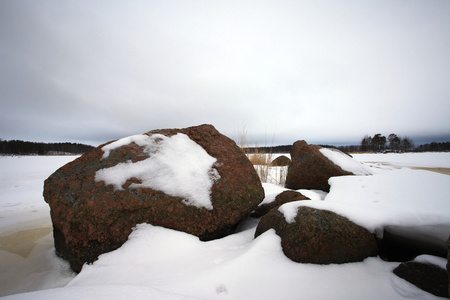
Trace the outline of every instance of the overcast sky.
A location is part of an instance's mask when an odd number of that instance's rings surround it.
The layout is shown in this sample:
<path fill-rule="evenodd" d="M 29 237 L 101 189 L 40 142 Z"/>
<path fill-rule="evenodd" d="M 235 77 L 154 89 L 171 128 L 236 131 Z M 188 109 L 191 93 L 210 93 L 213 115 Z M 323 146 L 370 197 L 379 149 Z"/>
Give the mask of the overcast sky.
<path fill-rule="evenodd" d="M 52 142 L 65 141 L 98 144 L 126 136 L 161 128 L 179 128 L 209 123 L 233 139 L 245 128 L 249 142 L 261 145 L 291 144 L 301 138 L 310 143 L 358 144 L 365 135 L 396 133 L 401 136 L 410 136 L 416 143 L 435 140 L 450 140 L 450 1 L 446 0 L 262 1 L 167 1 L 0 0 L 0 138 Z"/>

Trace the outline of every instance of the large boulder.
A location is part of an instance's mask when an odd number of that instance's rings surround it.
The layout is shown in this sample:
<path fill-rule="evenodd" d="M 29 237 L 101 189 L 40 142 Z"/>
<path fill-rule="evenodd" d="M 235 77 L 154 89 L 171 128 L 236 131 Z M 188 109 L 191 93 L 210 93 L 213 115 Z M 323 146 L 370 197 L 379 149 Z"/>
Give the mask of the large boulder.
<path fill-rule="evenodd" d="M 301 206 L 295 202 L 282 205 L 279 209 L 273 209 L 261 218 L 255 233 L 255 238 L 270 229 L 274 229 L 277 234 L 281 237 L 281 243 L 283 251 L 287 257 L 296 262 L 303 263 L 325 264 L 354 262 L 361 261 L 370 256 L 375 256 L 377 253 L 377 244 L 375 236 L 366 229 L 355 224 L 346 218 L 330 211 Z"/>
<path fill-rule="evenodd" d="M 287 190 L 282 192 L 275 197 L 274 201 L 266 203 L 262 202 L 250 215 L 250 217 L 258 218 L 263 216 L 269 212 L 269 211 L 286 203 L 297 201 L 306 200 L 310 200 L 310 199 L 299 192 L 290 190 Z"/>
<path fill-rule="evenodd" d="M 264 190 L 253 166 L 235 142 L 221 134 L 210 124 L 182 129 L 162 129 L 104 144 L 59 169 L 44 182 L 44 199 L 50 206 L 54 232 L 55 247 L 58 254 L 69 261 L 74 271 L 80 271 L 84 263 L 95 261 L 100 254 L 116 249 L 124 243 L 135 224 L 146 223 L 186 232 L 198 236 L 202 241 L 222 237 L 231 233 L 236 224 L 247 216 L 264 199 Z"/>
<path fill-rule="evenodd" d="M 297 190 L 298 189 L 316 189 L 325 191 L 329 191 L 330 187 L 328 183 L 328 179 L 335 176 L 354 175 L 369 175 L 370 171 L 365 169 L 363 165 L 355 160 L 350 156 L 336 149 L 329 149 L 314 145 L 308 145 L 306 141 L 302 140 L 294 143 L 291 149 L 291 162 L 289 165 L 285 185 L 286 188 Z"/>

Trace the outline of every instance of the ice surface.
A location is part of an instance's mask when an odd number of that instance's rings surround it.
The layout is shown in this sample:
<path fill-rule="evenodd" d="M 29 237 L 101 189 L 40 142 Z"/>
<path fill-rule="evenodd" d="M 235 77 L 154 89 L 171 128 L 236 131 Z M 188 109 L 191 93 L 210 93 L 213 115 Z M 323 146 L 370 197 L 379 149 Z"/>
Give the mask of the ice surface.
<path fill-rule="evenodd" d="M 9 233 L 22 229 L 26 229 L 51 225 L 49 218 L 49 214 L 50 210 L 42 195 L 44 180 L 60 167 L 77 158 L 77 156 L 0 156 L 0 230 L 4 232 L 8 229 Z"/>
<path fill-rule="evenodd" d="M 364 162 L 375 162 L 380 163 L 391 164 L 396 166 L 415 167 L 431 167 L 450 168 L 450 152 L 424 152 L 422 153 L 396 153 L 376 154 L 370 153 L 356 154 L 352 154 L 353 158 L 359 161 Z"/>
<path fill-rule="evenodd" d="M 112 185 L 117 189 L 123 189 L 122 185 L 131 178 L 137 178 L 142 183 L 132 183 L 129 188 L 138 188 L 145 187 L 161 191 L 169 195 L 182 198 L 185 204 L 212 210 L 213 206 L 210 197 L 212 185 L 220 178 L 218 171 L 213 167 L 217 159 L 211 157 L 204 149 L 184 134 L 179 134 L 169 137 L 160 134 L 148 135 L 138 135 L 122 139 L 103 147 L 104 159 L 108 156 L 111 150 L 133 142 L 144 147 L 144 152 L 148 154 L 149 158 L 134 163 L 130 161 L 121 163 L 109 168 L 98 170 L 95 177 L 95 181 L 104 181 L 106 185 Z"/>

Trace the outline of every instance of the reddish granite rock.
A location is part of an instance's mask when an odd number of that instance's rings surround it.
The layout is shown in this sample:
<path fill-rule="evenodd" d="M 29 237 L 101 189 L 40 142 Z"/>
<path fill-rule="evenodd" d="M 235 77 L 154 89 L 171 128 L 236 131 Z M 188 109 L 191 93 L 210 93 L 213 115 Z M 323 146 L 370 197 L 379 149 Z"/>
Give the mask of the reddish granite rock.
<path fill-rule="evenodd" d="M 375 256 L 377 253 L 377 244 L 375 236 L 366 229 L 355 224 L 346 218 L 330 211 L 301 206 L 293 209 L 297 209 L 297 214 L 291 223 L 287 222 L 285 215 L 278 209 L 273 209 L 261 218 L 255 233 L 255 238 L 270 229 L 274 229 L 281 238 L 281 243 L 283 251 L 287 257 L 296 262 L 303 263 L 328 264 L 335 263 L 344 263 L 361 261 L 370 256 Z M 282 207 L 293 204 L 286 204 Z"/>
<path fill-rule="evenodd" d="M 291 149 L 291 162 L 289 166 L 285 184 L 286 188 L 295 190 L 300 189 L 315 189 L 329 191 L 330 187 L 328 181 L 329 177 L 348 175 L 353 175 L 353 173 L 344 170 L 340 167 L 332 162 L 319 151 L 321 147 L 316 145 L 309 145 L 303 140 L 294 143 Z"/>
<path fill-rule="evenodd" d="M 255 211 L 250 214 L 251 217 L 257 218 L 261 217 L 266 214 L 271 210 L 284 204 L 290 202 L 304 200 L 310 200 L 310 199 L 299 192 L 290 190 L 286 190 L 288 191 L 284 191 L 276 196 L 274 201 L 264 204 L 258 206 L 255 210 Z"/>
<path fill-rule="evenodd" d="M 225 236 L 231 232 L 236 224 L 254 210 L 264 197 L 264 192 L 259 178 L 250 162 L 234 141 L 221 134 L 210 124 L 182 129 L 167 129 L 151 131 L 136 138 L 121 139 L 113 144 L 109 143 L 102 145 L 59 169 L 44 182 L 44 199 L 50 206 L 57 254 L 69 261 L 73 270 L 79 272 L 83 264 L 95 261 L 100 254 L 116 249 L 124 243 L 135 224 L 146 223 L 182 231 L 198 236 L 201 240 L 208 240 Z M 160 180 L 164 174 L 165 182 L 160 183 L 175 190 L 184 184 L 166 169 L 165 162 L 144 167 L 144 172 L 134 174 L 130 172 L 129 178 L 117 179 L 124 174 L 119 170 L 115 176 L 103 176 L 105 172 L 114 168 L 127 168 L 139 163 L 145 164 L 164 150 L 165 140 L 182 137 L 201 147 L 214 162 L 205 176 L 211 180 L 211 185 L 205 196 L 204 188 L 187 195 L 179 195 L 175 192 L 165 192 L 157 188 L 148 187 L 147 180 Z M 190 174 L 190 169 L 204 161 L 192 161 L 183 148 L 175 149 L 168 150 L 176 152 L 173 157 L 184 162 L 180 166 L 190 179 L 196 179 L 200 174 Z M 153 142 L 151 146 L 140 144 L 139 139 L 148 139 L 150 136 Z M 203 194 L 203 201 L 196 201 L 196 193 Z"/>

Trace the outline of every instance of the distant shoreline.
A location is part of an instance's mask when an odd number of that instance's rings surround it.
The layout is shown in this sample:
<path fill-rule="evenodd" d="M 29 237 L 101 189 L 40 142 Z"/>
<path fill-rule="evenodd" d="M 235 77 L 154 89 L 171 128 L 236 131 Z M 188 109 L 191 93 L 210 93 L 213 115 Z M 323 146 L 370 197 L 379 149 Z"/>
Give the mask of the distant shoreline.
<path fill-rule="evenodd" d="M 382 165 L 388 166 L 396 168 L 409 168 L 415 170 L 423 170 L 428 171 L 435 172 L 446 175 L 450 175 L 450 168 L 440 167 L 420 167 L 414 166 L 396 165 L 395 163 L 379 162 L 370 162 L 368 161 L 364 163 L 378 163 Z"/>
<path fill-rule="evenodd" d="M 410 167 L 411 169 L 418 170 L 423 170 L 435 172 L 447 175 L 450 175 L 450 168 L 430 167 Z"/>

